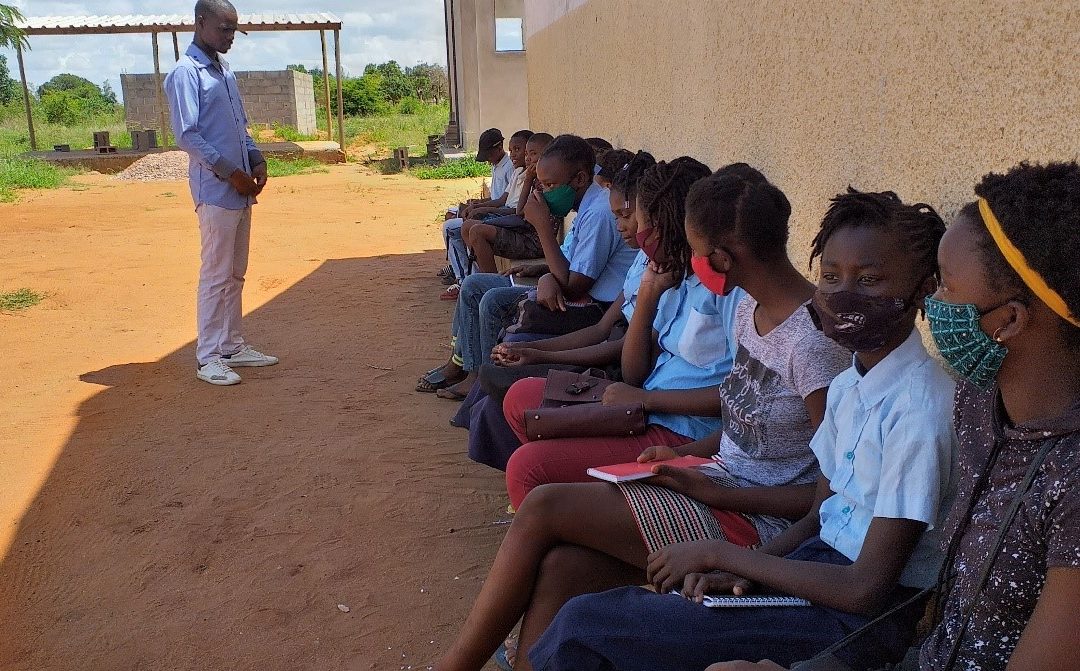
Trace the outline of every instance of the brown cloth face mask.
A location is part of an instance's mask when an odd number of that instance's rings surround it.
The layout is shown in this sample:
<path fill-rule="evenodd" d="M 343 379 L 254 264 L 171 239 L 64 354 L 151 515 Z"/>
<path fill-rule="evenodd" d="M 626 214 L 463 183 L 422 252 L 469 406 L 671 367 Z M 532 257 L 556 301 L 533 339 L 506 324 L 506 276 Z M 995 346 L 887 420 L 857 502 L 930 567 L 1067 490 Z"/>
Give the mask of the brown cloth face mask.
<path fill-rule="evenodd" d="M 883 347 L 900 326 L 911 307 L 909 300 L 893 297 L 870 296 L 848 291 L 827 293 L 817 290 L 812 301 L 812 308 L 817 317 L 818 326 L 826 336 L 852 352 L 872 352 Z"/>

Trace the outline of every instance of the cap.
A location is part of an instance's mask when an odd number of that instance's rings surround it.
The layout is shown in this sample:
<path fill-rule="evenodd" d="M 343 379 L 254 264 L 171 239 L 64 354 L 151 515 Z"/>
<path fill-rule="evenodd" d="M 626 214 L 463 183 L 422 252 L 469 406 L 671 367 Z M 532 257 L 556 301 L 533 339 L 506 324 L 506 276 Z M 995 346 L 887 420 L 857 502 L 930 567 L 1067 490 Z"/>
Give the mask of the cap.
<path fill-rule="evenodd" d="M 479 139 L 479 148 L 476 157 L 476 162 L 483 162 L 488 161 L 491 151 L 501 145 L 504 139 L 500 130 L 496 128 L 490 128 L 482 133 Z"/>

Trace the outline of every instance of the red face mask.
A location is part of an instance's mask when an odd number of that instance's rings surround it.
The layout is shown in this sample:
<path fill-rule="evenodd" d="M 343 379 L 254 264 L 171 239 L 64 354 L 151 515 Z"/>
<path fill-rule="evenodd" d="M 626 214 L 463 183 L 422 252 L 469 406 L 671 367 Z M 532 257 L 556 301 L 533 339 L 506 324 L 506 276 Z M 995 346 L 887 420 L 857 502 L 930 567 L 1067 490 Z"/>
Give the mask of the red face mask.
<path fill-rule="evenodd" d="M 704 286 L 715 294 L 721 296 L 725 295 L 726 285 L 726 273 L 722 273 L 713 269 L 709 261 L 709 258 L 705 256 L 691 256 L 691 265 L 694 272 Z"/>
<path fill-rule="evenodd" d="M 646 255 L 651 260 L 655 260 L 655 256 L 660 244 L 659 236 L 653 236 L 654 230 L 652 227 L 643 231 L 638 232 L 635 237 L 639 247 Z"/>

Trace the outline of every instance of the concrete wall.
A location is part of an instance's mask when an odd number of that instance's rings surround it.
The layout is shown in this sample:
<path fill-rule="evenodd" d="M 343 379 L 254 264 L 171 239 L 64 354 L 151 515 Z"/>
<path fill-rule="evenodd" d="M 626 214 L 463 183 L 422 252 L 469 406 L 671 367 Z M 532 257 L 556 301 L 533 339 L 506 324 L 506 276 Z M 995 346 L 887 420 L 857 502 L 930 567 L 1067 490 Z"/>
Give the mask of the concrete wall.
<path fill-rule="evenodd" d="M 500 128 L 506 137 L 517 130 L 529 127 L 529 102 L 526 63 L 526 54 L 522 52 L 495 52 L 495 2 L 491 0 L 445 0 L 448 11 L 452 11 L 454 19 L 452 42 L 456 53 L 450 68 L 452 81 L 456 81 L 455 94 L 455 109 L 462 134 L 462 145 L 471 150 L 476 148 L 480 133 L 491 127 Z"/>
<path fill-rule="evenodd" d="M 1075 159 L 1080 135 L 1080 55 L 1080 7 L 1076 2 L 984 0 L 931 1 L 767 0 L 752 3 L 724 0 L 526 0 L 526 22 L 530 117 L 533 130 L 599 135 L 630 149 L 646 148 L 662 159 L 688 153 L 716 167 L 740 159 L 757 166 L 787 193 L 794 206 L 793 256 L 805 265 L 809 243 L 831 196 L 851 184 L 863 189 L 893 189 L 906 199 L 926 201 L 948 213 L 972 198 L 972 186 L 987 171 L 1004 169 L 1021 160 Z"/>
<path fill-rule="evenodd" d="M 251 124 L 282 124 L 294 127 L 302 133 L 313 135 L 316 129 L 315 105 L 312 77 L 308 74 L 285 70 L 281 71 L 244 71 L 235 73 L 244 106 Z M 154 74 L 123 74 L 121 78 L 125 108 L 126 123 L 129 128 L 160 128 L 160 117 L 156 92 L 156 80 Z"/>

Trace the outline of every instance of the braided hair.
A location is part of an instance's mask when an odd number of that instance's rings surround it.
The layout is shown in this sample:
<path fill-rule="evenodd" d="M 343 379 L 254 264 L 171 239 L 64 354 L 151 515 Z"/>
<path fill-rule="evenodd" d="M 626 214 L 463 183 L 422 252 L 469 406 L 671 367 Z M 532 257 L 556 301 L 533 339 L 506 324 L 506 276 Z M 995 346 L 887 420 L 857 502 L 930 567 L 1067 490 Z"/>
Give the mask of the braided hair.
<path fill-rule="evenodd" d="M 601 167 L 597 175 L 608 180 L 613 180 L 620 170 L 630 162 L 635 155 L 627 149 L 612 149 L 597 152 L 597 164 Z"/>
<path fill-rule="evenodd" d="M 673 272 L 680 281 L 691 273 L 690 264 L 691 250 L 685 234 L 686 198 L 694 183 L 709 176 L 711 171 L 709 167 L 691 157 L 683 156 L 668 162 L 660 162 L 645 171 L 638 183 L 638 205 L 656 230 L 660 243 L 660 249 L 665 260 L 662 270 Z"/>
<path fill-rule="evenodd" d="M 686 202 L 687 225 L 691 226 L 715 247 L 720 247 L 726 235 L 733 234 L 745 243 L 755 258 L 761 261 L 772 261 L 786 257 L 786 245 L 789 233 L 788 222 L 791 212 L 790 203 L 782 191 L 768 181 L 761 172 L 744 163 L 736 163 L 722 168 L 712 175 L 696 183 L 690 191 Z"/>
<path fill-rule="evenodd" d="M 1020 250 L 1026 261 L 1065 302 L 1072 316 L 1080 316 L 1080 275 L 1076 269 L 1080 259 L 1080 168 L 1076 162 L 1057 162 L 1041 165 L 1023 162 L 1003 174 L 987 174 L 975 188 L 975 193 L 986 200 L 1008 239 Z M 960 216 L 978 224 L 980 254 L 986 280 L 995 291 L 1012 294 L 1015 299 L 1028 304 L 1036 298 L 1004 258 L 984 225 L 976 203 L 970 203 L 960 210 Z M 1061 323 L 1063 337 L 1070 346 L 1080 348 L 1080 329 L 1062 318 Z"/>
<path fill-rule="evenodd" d="M 611 189 L 623 195 L 625 200 L 629 203 L 635 203 L 638 191 L 638 184 L 645 171 L 656 164 L 654 157 L 646 151 L 639 151 L 626 162 L 620 166 L 612 180 Z"/>
<path fill-rule="evenodd" d="M 821 256 L 827 242 L 834 233 L 842 228 L 869 226 L 891 230 L 899 236 L 920 281 L 929 277 L 939 278 L 937 255 L 938 244 L 945 231 L 944 221 L 932 207 L 924 203 L 906 204 L 892 191 L 876 192 L 861 192 L 849 186 L 846 193 L 839 194 L 833 198 L 821 224 L 821 228 L 813 240 L 810 258 L 811 270 L 815 260 Z"/>

